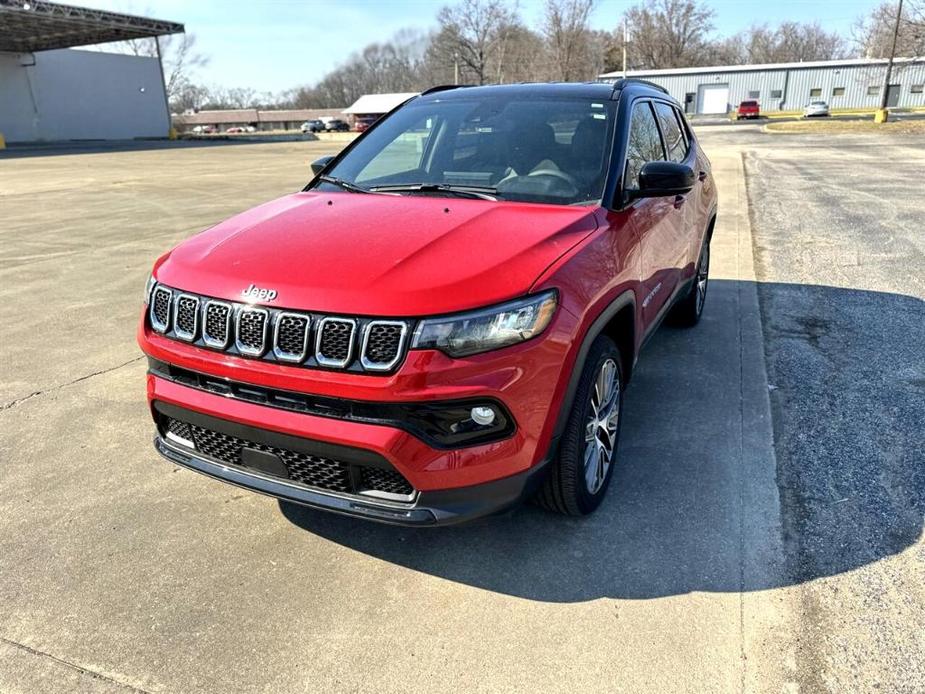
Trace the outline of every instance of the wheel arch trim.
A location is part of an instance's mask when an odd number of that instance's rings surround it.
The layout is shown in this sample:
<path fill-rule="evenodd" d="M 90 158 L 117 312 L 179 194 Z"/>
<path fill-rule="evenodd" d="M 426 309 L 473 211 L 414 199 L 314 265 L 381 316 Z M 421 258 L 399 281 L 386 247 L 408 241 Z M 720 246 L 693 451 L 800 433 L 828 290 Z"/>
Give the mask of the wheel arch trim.
<path fill-rule="evenodd" d="M 636 298 L 633 289 L 626 289 L 605 307 L 594 320 L 585 332 L 580 345 L 559 410 L 553 434 L 553 441 L 559 440 L 565 429 L 572 407 L 580 378 L 592 344 L 614 317 L 624 309 L 630 307 L 633 316 L 634 334 L 632 342 L 633 348 L 633 355 L 621 355 L 625 363 L 628 356 L 630 365 L 635 361 L 636 345 L 635 337 L 636 305 Z M 628 381 L 630 373 L 624 373 L 624 379 Z"/>

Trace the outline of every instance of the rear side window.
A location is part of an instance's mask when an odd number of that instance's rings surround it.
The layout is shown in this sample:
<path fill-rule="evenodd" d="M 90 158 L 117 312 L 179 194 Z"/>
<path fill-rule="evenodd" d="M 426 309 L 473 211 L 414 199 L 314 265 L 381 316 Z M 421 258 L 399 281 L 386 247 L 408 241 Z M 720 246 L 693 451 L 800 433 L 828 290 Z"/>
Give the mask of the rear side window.
<path fill-rule="evenodd" d="M 653 112 L 649 102 L 637 102 L 633 107 L 629 133 L 625 181 L 625 188 L 638 189 L 639 185 L 639 174 L 644 164 L 650 161 L 665 160 L 665 156 L 659 132 Z"/>
<path fill-rule="evenodd" d="M 688 150 L 687 144 L 676 116 L 674 108 L 665 103 L 655 102 L 655 109 L 664 139 L 668 160 L 680 163 L 686 158 Z"/>

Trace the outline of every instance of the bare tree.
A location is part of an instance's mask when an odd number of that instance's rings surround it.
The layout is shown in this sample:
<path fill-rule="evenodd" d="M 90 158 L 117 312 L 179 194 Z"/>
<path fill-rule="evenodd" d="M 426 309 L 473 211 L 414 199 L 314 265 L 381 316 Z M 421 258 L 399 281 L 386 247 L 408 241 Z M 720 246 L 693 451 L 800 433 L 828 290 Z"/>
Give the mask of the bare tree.
<path fill-rule="evenodd" d="M 589 79 L 602 67 L 600 53 L 595 54 L 596 45 L 592 40 L 592 33 L 589 26 L 589 20 L 596 0 L 546 0 L 543 32 L 548 46 L 551 62 L 550 77 L 562 81 L 571 81 Z"/>
<path fill-rule="evenodd" d="M 438 14 L 438 22 L 443 28 L 434 38 L 434 54 L 440 55 L 443 61 L 450 57 L 470 79 L 478 84 L 484 84 L 504 74 L 504 54 L 512 28 L 519 25 L 516 8 L 510 7 L 502 0 L 461 0 L 459 4 L 442 8 Z"/>
<path fill-rule="evenodd" d="M 119 47 L 125 52 L 140 56 L 157 57 L 157 41 L 159 41 L 168 101 L 172 102 L 178 93 L 191 84 L 194 71 L 198 68 L 206 66 L 210 57 L 195 50 L 196 36 L 190 33 L 182 33 L 155 38 L 132 39 L 113 45 Z"/>
<path fill-rule="evenodd" d="M 767 25 L 755 26 L 724 41 L 718 42 L 712 49 L 719 62 L 731 62 L 756 64 L 840 59 L 848 55 L 847 43 L 838 33 L 825 31 L 818 23 L 801 23 L 786 21 L 775 27 Z"/>
<path fill-rule="evenodd" d="M 868 16 L 857 20 L 852 33 L 852 40 L 863 55 L 870 58 L 884 58 L 889 56 L 892 43 L 894 26 L 897 10 L 897 2 L 884 2 L 873 10 Z M 906 0 L 900 21 L 896 44 L 896 55 L 907 57 L 925 55 L 925 0 Z"/>
<path fill-rule="evenodd" d="M 710 54 L 710 35 L 714 28 L 713 21 L 714 11 L 697 0 L 655 0 L 655 2 L 633 6 L 624 14 L 630 30 L 628 66 L 635 69 L 652 69 L 703 65 Z"/>

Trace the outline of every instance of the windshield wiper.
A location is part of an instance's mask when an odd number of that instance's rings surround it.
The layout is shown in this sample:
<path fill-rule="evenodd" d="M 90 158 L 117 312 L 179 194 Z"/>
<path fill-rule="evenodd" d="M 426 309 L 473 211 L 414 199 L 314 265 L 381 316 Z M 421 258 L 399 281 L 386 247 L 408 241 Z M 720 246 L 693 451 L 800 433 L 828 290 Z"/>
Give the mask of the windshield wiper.
<path fill-rule="evenodd" d="M 375 192 L 425 192 L 448 193 L 463 196 L 494 201 L 498 200 L 496 188 L 488 186 L 475 186 L 431 183 L 416 183 L 412 184 L 400 184 L 375 186 L 368 190 Z"/>
<path fill-rule="evenodd" d="M 358 193 L 370 193 L 374 191 L 336 177 L 325 175 L 320 175 L 317 180 L 338 186 L 347 191 Z"/>

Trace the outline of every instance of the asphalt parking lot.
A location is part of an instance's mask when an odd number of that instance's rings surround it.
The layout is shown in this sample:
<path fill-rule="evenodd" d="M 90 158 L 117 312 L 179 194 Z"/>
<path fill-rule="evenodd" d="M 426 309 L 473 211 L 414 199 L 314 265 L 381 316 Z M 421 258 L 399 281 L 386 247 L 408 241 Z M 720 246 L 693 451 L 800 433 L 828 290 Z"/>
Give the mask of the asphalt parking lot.
<path fill-rule="evenodd" d="M 172 467 L 155 455 L 144 397 L 144 364 L 134 340 L 143 286 L 152 260 L 166 248 L 241 209 L 298 188 L 309 178 L 309 162 L 332 148 L 321 142 L 190 146 L 0 158 L 0 691 L 11 691 L 451 691 L 925 691 L 925 468 L 922 450 L 925 382 L 925 252 L 921 231 L 925 143 L 912 138 L 786 136 L 763 133 L 755 126 L 716 126 L 701 131 L 722 195 L 707 310 L 701 325 L 690 331 L 664 327 L 646 350 L 627 397 L 620 466 L 606 504 L 588 520 L 561 519 L 533 507 L 467 527 L 423 531 L 391 528 L 287 506 Z"/>

